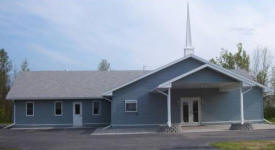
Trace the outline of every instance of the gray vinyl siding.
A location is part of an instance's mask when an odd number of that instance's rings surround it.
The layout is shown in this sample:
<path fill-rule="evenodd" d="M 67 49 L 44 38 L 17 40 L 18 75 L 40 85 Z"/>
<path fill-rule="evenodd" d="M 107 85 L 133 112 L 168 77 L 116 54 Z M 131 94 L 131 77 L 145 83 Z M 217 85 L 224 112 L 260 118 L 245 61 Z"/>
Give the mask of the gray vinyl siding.
<path fill-rule="evenodd" d="M 203 63 L 192 58 L 190 58 L 162 70 L 145 78 L 120 89 L 114 92 L 113 95 L 111 119 L 111 123 L 113 126 L 122 125 L 126 125 L 145 124 L 150 125 L 159 124 L 163 124 L 167 122 L 167 104 L 166 97 L 160 94 L 155 94 L 150 92 L 153 90 L 160 84 L 178 76 L 189 71 L 202 65 Z M 137 100 L 138 104 L 138 112 L 134 113 L 126 113 L 124 110 L 124 106 L 125 100 Z"/>
<path fill-rule="evenodd" d="M 238 81 L 230 77 L 228 77 L 223 74 L 213 70 L 209 68 L 205 68 L 205 69 L 199 71 L 182 79 L 178 80 L 180 81 L 175 82 L 176 85 L 184 83 L 212 83 L 229 82 L 238 82 Z"/>
<path fill-rule="evenodd" d="M 172 122 L 175 123 L 179 123 L 181 122 L 180 113 L 181 113 L 180 109 L 180 99 L 183 97 L 200 97 L 201 99 L 201 122 L 216 122 L 227 121 L 225 122 L 232 121 L 239 121 L 240 119 L 240 93 L 239 89 L 228 92 L 221 92 L 220 93 L 218 89 L 187 89 L 183 90 L 172 90 Z"/>
<path fill-rule="evenodd" d="M 264 118 L 263 114 L 264 116 L 263 109 L 264 109 L 263 102 L 263 94 L 262 89 L 258 88 L 259 87 L 254 87 L 253 89 L 248 92 L 244 95 L 244 116 L 245 120 L 263 120 Z"/>
<path fill-rule="evenodd" d="M 190 58 L 145 78 L 120 89 L 114 92 L 113 95 L 111 121 L 112 126 L 143 125 L 150 125 L 167 124 L 167 97 L 161 94 L 152 92 L 158 85 L 180 75 L 181 75 L 202 65 L 202 63 L 194 59 Z M 233 122 L 240 121 L 240 90 L 236 89 L 228 92 L 221 92 L 217 89 L 209 89 L 206 88 L 202 89 L 172 89 L 171 98 L 172 123 L 180 123 L 180 97 L 201 97 L 202 101 L 201 108 L 201 121 L 206 123 L 209 122 Z M 204 69 L 180 80 L 173 85 L 181 83 L 205 83 L 234 82 L 238 82 L 236 80 L 210 69 Z M 262 99 L 260 90 L 255 92 L 251 91 L 253 94 L 250 96 L 249 94 L 244 96 L 245 119 L 252 120 L 259 120 L 263 119 L 262 104 Z M 125 112 L 125 100 L 137 100 L 138 106 L 138 112 L 132 113 Z M 246 101 L 246 99 L 250 99 L 250 101 Z"/>
<path fill-rule="evenodd" d="M 104 124 L 102 123 L 106 124 L 110 123 L 110 103 L 104 100 L 98 100 L 96 101 L 101 101 L 101 115 L 99 116 L 92 116 L 92 101 L 95 101 L 93 100 L 65 100 L 61 102 L 63 102 L 63 109 L 62 116 L 55 116 L 55 114 L 54 105 L 56 101 L 60 101 L 62 100 L 41 100 L 29 101 L 17 100 L 19 101 L 15 101 L 16 111 L 15 110 L 16 114 L 15 113 L 16 119 L 16 125 L 20 126 L 21 125 L 44 125 L 53 126 L 57 125 L 72 126 L 73 122 L 73 102 L 82 102 L 82 111 L 83 125 Z M 26 102 L 34 102 L 34 116 L 26 116 Z"/>

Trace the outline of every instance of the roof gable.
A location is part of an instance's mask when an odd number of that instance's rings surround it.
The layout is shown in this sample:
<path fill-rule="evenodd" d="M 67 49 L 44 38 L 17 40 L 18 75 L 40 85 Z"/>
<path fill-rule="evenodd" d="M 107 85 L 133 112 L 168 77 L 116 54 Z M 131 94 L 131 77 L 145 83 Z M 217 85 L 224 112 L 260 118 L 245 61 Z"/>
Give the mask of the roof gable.
<path fill-rule="evenodd" d="M 177 82 L 183 82 L 187 83 L 189 82 L 193 82 L 200 83 L 198 82 L 205 83 L 210 82 L 214 83 L 223 82 L 242 82 L 242 80 L 223 72 L 212 67 L 208 64 L 205 64 L 190 71 L 186 73 L 174 78 L 159 85 L 158 88 L 164 88 L 171 87 L 172 83 Z"/>
<path fill-rule="evenodd" d="M 194 58 L 194 56 L 193 55 L 189 55 L 185 57 L 183 57 L 172 62 L 168 64 L 158 68 L 147 74 L 145 74 L 145 75 L 135 79 L 120 86 L 110 90 L 102 94 L 104 96 L 111 96 L 113 92 L 124 87 L 134 83 L 140 80 L 142 80 L 147 77 L 151 76 L 162 71 L 166 71 L 165 70 L 170 68 L 186 60 L 192 60 L 190 61 L 186 61 L 186 63 L 191 64 L 192 64 L 196 63 L 200 65 L 200 66 L 204 64 L 205 62 L 201 60 Z"/>
<path fill-rule="evenodd" d="M 205 64 L 207 66 L 200 66 L 203 67 L 209 67 L 226 75 L 242 82 L 250 86 L 258 86 L 264 89 L 269 91 L 271 89 L 263 85 L 248 78 L 234 72 L 224 68 L 218 65 L 213 64 L 206 60 L 202 58 L 195 55 L 188 55 L 170 63 L 159 68 L 145 75 L 135 79 L 122 85 L 112 89 L 102 94 L 104 96 L 111 96 L 113 91 L 115 91 L 121 88 L 131 84 L 137 81 L 141 80 L 146 77 L 156 73 L 180 62 L 185 60 L 189 58 L 192 58 L 197 60 Z"/>

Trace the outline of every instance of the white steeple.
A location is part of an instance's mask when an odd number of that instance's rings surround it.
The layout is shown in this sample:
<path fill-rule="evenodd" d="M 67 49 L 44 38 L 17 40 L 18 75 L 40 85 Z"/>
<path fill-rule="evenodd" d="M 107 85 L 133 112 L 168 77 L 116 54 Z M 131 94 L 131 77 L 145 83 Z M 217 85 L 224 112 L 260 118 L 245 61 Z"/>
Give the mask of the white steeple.
<path fill-rule="evenodd" d="M 191 30 L 190 22 L 189 9 L 189 3 L 187 3 L 187 15 L 186 30 L 186 41 L 185 45 L 186 43 L 184 50 L 184 56 L 190 55 L 194 53 L 194 48 L 192 46 Z"/>

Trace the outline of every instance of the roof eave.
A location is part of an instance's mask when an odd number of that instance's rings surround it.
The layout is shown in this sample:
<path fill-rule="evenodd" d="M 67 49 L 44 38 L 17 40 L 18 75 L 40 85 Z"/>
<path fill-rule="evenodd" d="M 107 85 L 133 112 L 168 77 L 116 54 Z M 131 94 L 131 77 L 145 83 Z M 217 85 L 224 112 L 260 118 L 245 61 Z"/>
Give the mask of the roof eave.
<path fill-rule="evenodd" d="M 80 100 L 91 99 L 104 99 L 104 98 L 100 96 L 101 97 L 7 97 L 6 100 L 76 100 L 76 99 Z"/>

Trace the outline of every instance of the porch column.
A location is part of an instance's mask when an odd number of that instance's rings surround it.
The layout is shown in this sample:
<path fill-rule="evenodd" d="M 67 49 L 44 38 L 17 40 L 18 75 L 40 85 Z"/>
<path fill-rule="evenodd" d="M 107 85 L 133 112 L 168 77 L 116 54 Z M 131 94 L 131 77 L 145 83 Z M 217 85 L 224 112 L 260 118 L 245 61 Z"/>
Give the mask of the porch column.
<path fill-rule="evenodd" d="M 244 109 L 243 98 L 243 94 L 242 87 L 240 87 L 240 107 L 241 111 L 240 109 L 241 115 L 241 124 L 244 124 Z"/>
<path fill-rule="evenodd" d="M 167 104 L 167 116 L 168 114 L 167 119 L 168 120 L 167 123 L 168 127 L 171 127 L 171 87 L 168 88 Z"/>

